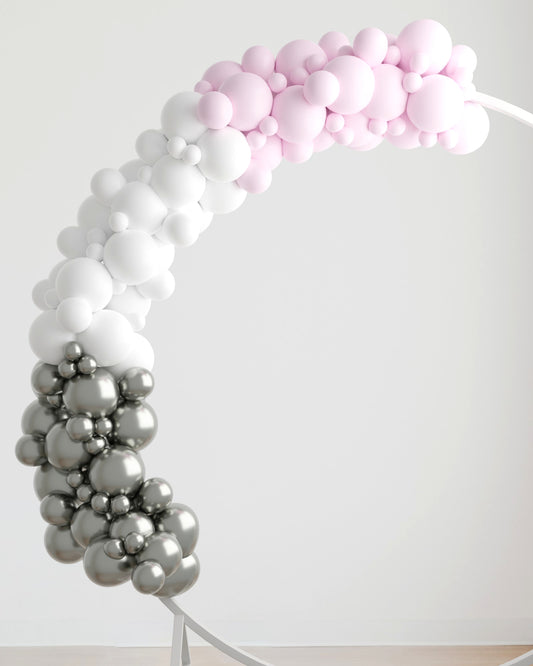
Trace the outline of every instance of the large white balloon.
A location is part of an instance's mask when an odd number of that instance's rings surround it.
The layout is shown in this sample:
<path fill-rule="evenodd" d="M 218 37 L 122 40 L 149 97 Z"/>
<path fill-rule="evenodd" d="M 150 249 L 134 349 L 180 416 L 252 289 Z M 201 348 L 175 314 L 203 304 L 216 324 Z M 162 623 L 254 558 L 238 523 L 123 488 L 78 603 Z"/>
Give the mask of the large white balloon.
<path fill-rule="evenodd" d="M 137 289 L 143 296 L 149 299 L 160 301 L 169 298 L 173 293 L 175 289 L 175 279 L 173 275 L 170 271 L 166 270 L 158 274 L 146 282 L 138 286 Z"/>
<path fill-rule="evenodd" d="M 96 198 L 105 203 L 110 203 L 113 198 L 124 186 L 126 184 L 126 180 L 124 176 L 119 170 L 107 168 L 104 168 L 95 173 L 91 181 L 91 190 Z"/>
<path fill-rule="evenodd" d="M 130 352 L 132 347 L 134 332 L 128 320 L 120 313 L 106 309 L 95 313 L 88 329 L 77 335 L 78 342 L 82 345 L 84 352 L 93 356 L 98 364 L 102 366 L 109 366 L 121 362 Z"/>
<path fill-rule="evenodd" d="M 152 233 L 159 227 L 167 212 L 167 208 L 151 187 L 145 183 L 139 182 L 130 182 L 123 187 L 116 195 L 113 199 L 111 206 L 112 210 L 116 212 L 121 212 L 128 217 L 128 229 L 137 229 Z"/>
<path fill-rule="evenodd" d="M 57 240 L 57 246 L 60 252 L 67 258 L 74 258 L 84 256 L 87 246 L 86 230 L 82 228 L 74 226 L 70 226 L 63 229 L 59 234 Z"/>
<path fill-rule="evenodd" d="M 73 340 L 74 337 L 72 333 L 64 329 L 57 321 L 55 310 L 49 310 L 40 314 L 34 321 L 30 329 L 29 336 L 29 340 L 31 348 L 37 357 L 46 363 L 57 364 L 63 359 L 63 351 L 65 344 Z"/>
<path fill-rule="evenodd" d="M 222 214 L 231 212 L 237 209 L 245 200 L 247 193 L 244 189 L 240 188 L 234 181 L 227 183 L 221 183 L 208 181 L 203 195 L 200 200 L 200 204 L 205 211 Z"/>
<path fill-rule="evenodd" d="M 138 314 L 144 317 L 148 314 L 151 304 L 150 299 L 141 294 L 136 287 L 128 286 L 124 292 L 113 296 L 107 308 L 119 312 L 124 315 Z"/>
<path fill-rule="evenodd" d="M 154 364 L 154 351 L 149 341 L 142 335 L 135 333 L 132 340 L 132 345 L 129 354 L 120 362 L 107 368 L 118 379 L 129 369 L 135 367 L 141 367 L 152 371 Z"/>
<path fill-rule="evenodd" d="M 205 188 L 205 178 L 196 166 L 190 165 L 167 154 L 154 164 L 150 184 L 161 199 L 169 208 L 175 209 L 199 200 Z"/>
<path fill-rule="evenodd" d="M 173 263 L 175 256 L 175 248 L 173 245 L 163 241 L 156 237 L 154 237 L 154 241 L 156 246 L 158 255 L 157 262 L 157 271 L 169 270 Z"/>
<path fill-rule="evenodd" d="M 153 165 L 158 159 L 167 153 L 167 139 L 161 131 L 153 129 L 149 129 L 141 133 L 137 139 L 136 144 L 136 150 L 140 158 L 149 165 Z"/>
<path fill-rule="evenodd" d="M 107 231 L 108 231 L 107 221 L 109 216 L 110 209 L 107 205 L 99 201 L 95 196 L 91 196 L 83 201 L 78 211 L 77 221 L 79 226 L 88 231 L 90 229 L 94 227 L 99 227 Z"/>
<path fill-rule="evenodd" d="M 104 262 L 113 277 L 120 281 L 130 285 L 140 284 L 151 278 L 157 271 L 158 248 L 152 236 L 142 230 L 129 230 L 112 235 L 104 247 Z"/>
<path fill-rule="evenodd" d="M 198 166 L 202 172 L 209 180 L 219 182 L 229 182 L 235 180 L 244 173 L 250 164 L 251 156 L 251 148 L 243 133 L 231 127 L 215 130 L 207 130 L 200 138 L 197 144 L 201 151 L 201 159 Z"/>
<path fill-rule="evenodd" d="M 91 323 L 92 319 L 92 310 L 90 305 L 85 299 L 74 297 L 64 299 L 59 304 L 56 311 L 57 320 L 62 327 L 72 333 L 79 333 L 87 329 Z"/>
<path fill-rule="evenodd" d="M 112 280 L 110 274 L 100 262 L 90 258 L 80 257 L 68 261 L 62 266 L 57 275 L 55 286 L 59 299 L 63 300 L 70 297 L 78 297 L 86 300 L 94 311 L 104 308 L 112 297 Z"/>
<path fill-rule="evenodd" d="M 195 142 L 207 128 L 198 118 L 196 112 L 198 103 L 201 97 L 199 93 L 188 91 L 176 94 L 167 101 L 161 113 L 161 123 L 164 134 L 169 138 L 176 136 L 180 136 L 188 143 Z"/>

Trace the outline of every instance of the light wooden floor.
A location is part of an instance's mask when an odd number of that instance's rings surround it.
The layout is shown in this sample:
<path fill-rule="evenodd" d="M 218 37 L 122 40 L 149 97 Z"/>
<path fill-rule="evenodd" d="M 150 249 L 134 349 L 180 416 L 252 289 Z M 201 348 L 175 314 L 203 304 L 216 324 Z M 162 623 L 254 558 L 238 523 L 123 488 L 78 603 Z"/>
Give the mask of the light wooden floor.
<path fill-rule="evenodd" d="M 250 652 L 279 666 L 497 666 L 531 650 L 533 646 L 501 646 L 497 647 L 394 647 L 272 648 L 261 647 L 245 648 Z M 31 648 L 0 648 L 0 666 L 169 666 L 170 650 L 166 648 L 58 647 L 54 648 L 35 647 Z M 235 662 L 209 647 L 191 647 L 192 666 L 235 666 Z"/>

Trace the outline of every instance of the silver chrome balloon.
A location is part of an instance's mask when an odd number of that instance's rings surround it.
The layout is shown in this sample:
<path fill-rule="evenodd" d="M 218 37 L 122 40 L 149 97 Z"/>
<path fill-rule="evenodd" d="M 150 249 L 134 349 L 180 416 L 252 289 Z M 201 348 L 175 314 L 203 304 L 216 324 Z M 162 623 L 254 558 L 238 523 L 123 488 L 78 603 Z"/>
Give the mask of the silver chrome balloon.
<path fill-rule="evenodd" d="M 92 419 L 86 416 L 80 415 L 76 415 L 69 418 L 66 423 L 66 429 L 69 436 L 76 441 L 87 441 L 92 437 L 94 430 L 94 425 Z"/>
<path fill-rule="evenodd" d="M 134 555 L 141 551 L 145 544 L 145 539 L 142 535 L 135 532 L 130 532 L 124 539 L 124 543 L 125 549 L 128 554 Z"/>
<path fill-rule="evenodd" d="M 39 400 L 35 400 L 27 407 L 23 413 L 21 421 L 22 430 L 24 434 L 29 434 L 44 437 L 57 421 L 58 417 L 56 410 L 49 406 L 46 406 L 40 403 Z"/>
<path fill-rule="evenodd" d="M 97 368 L 97 364 L 95 358 L 88 355 L 83 355 L 79 360 L 77 365 L 79 373 L 86 374 L 90 374 L 94 373 Z"/>
<path fill-rule="evenodd" d="M 158 532 L 146 538 L 145 546 L 141 552 L 137 555 L 137 562 L 142 562 L 150 560 L 156 561 L 162 566 L 165 576 L 169 576 L 176 571 L 182 560 L 182 549 L 176 538 L 173 534 L 164 532 Z"/>
<path fill-rule="evenodd" d="M 37 363 L 32 372 L 31 379 L 32 387 L 36 394 L 40 395 L 51 396 L 60 393 L 63 387 L 64 379 L 59 374 L 57 366 L 42 362 Z"/>
<path fill-rule="evenodd" d="M 103 368 L 97 368 L 94 373 L 87 375 L 77 375 L 65 383 L 63 398 L 64 403 L 68 410 L 74 414 L 85 414 L 94 418 L 103 417 L 112 413 L 117 407 L 119 395 L 118 387 L 112 374 Z"/>
<path fill-rule="evenodd" d="M 75 512 L 71 522 L 71 529 L 73 537 L 79 545 L 85 548 L 95 539 L 107 535 L 109 531 L 110 523 L 106 516 L 100 513 L 95 512 L 89 504 L 83 504 Z"/>
<path fill-rule="evenodd" d="M 155 561 L 144 561 L 136 566 L 132 575 L 132 582 L 136 590 L 144 594 L 153 594 L 159 591 L 163 587 L 165 580 L 165 574 L 161 565 Z"/>
<path fill-rule="evenodd" d="M 142 535 L 143 537 L 147 537 L 154 533 L 155 529 L 152 520 L 144 513 L 134 511 L 114 519 L 111 524 L 110 529 L 110 536 L 114 538 L 125 538 L 132 532 Z"/>
<path fill-rule="evenodd" d="M 111 512 L 114 516 L 118 516 L 122 515 L 127 514 L 131 507 L 130 499 L 125 495 L 117 495 L 111 499 L 111 504 L 110 508 Z"/>
<path fill-rule="evenodd" d="M 18 441 L 16 445 L 15 452 L 17 459 L 22 463 L 26 465 L 33 466 L 41 465 L 47 461 L 44 448 L 44 441 L 31 435 L 23 435 Z"/>
<path fill-rule="evenodd" d="M 170 597 L 178 595 L 191 588 L 198 579 L 200 571 L 200 564 L 197 556 L 193 553 L 187 557 L 183 558 L 180 564 L 176 570 L 171 576 L 167 577 L 163 586 L 155 595 L 159 597 Z"/>
<path fill-rule="evenodd" d="M 70 379 L 74 377 L 77 372 L 77 367 L 76 363 L 66 360 L 64 360 L 59 363 L 58 367 L 58 371 L 61 376 L 65 379 Z"/>
<path fill-rule="evenodd" d="M 63 403 L 62 394 L 54 394 L 56 395 L 51 395 L 47 396 L 47 404 L 53 408 L 57 409 L 63 406 Z"/>
<path fill-rule="evenodd" d="M 83 353 L 82 348 L 80 344 L 74 341 L 73 341 L 66 344 L 64 350 L 64 354 L 67 361 L 75 362 L 79 360 Z"/>
<path fill-rule="evenodd" d="M 84 483 L 76 489 L 76 495 L 80 502 L 85 503 L 89 502 L 94 494 L 94 490 L 90 484 L 86 484 Z"/>
<path fill-rule="evenodd" d="M 124 557 L 126 553 L 123 543 L 121 539 L 116 538 L 107 540 L 104 546 L 104 550 L 107 556 L 118 560 Z"/>
<path fill-rule="evenodd" d="M 114 440 L 135 450 L 140 450 L 148 445 L 153 439 L 157 431 L 157 419 L 153 408 L 147 404 L 142 402 L 132 402 L 126 401 L 116 409 L 116 411 L 110 416 L 113 423 L 113 430 L 112 435 Z"/>
<path fill-rule="evenodd" d="M 45 441 L 45 449 L 48 460 L 56 467 L 65 470 L 69 470 L 78 468 L 89 462 L 91 458 L 90 454 L 86 451 L 82 442 L 73 440 L 68 433 L 65 422 L 59 422 L 53 426 L 47 435 Z"/>
<path fill-rule="evenodd" d="M 120 494 L 131 495 L 135 494 L 142 484 L 144 475 L 144 465 L 141 458 L 131 448 L 123 446 L 118 446 L 106 449 L 93 458 L 89 468 L 89 481 L 96 491 L 107 493 L 112 496 Z"/>
<path fill-rule="evenodd" d="M 81 471 L 77 470 L 72 470 L 74 471 L 69 472 L 67 476 L 67 482 L 70 487 L 74 489 L 78 488 L 83 484 L 85 477 Z"/>
<path fill-rule="evenodd" d="M 98 454 L 105 449 L 107 445 L 107 441 L 102 437 L 97 436 L 91 438 L 87 441 L 86 441 L 84 445 L 87 452 L 93 456 Z"/>
<path fill-rule="evenodd" d="M 72 498 L 68 495 L 56 493 L 51 493 L 41 500 L 40 511 L 41 515 L 44 520 L 52 525 L 61 526 L 69 525 L 75 510 L 75 504 Z"/>
<path fill-rule="evenodd" d="M 103 417 L 104 418 L 97 419 L 94 424 L 95 432 L 98 435 L 104 437 L 108 435 L 112 432 L 113 426 L 112 422 L 109 418 Z"/>
<path fill-rule="evenodd" d="M 191 508 L 183 504 L 175 503 L 169 506 L 166 510 L 154 516 L 154 522 L 158 531 L 173 533 L 177 538 L 181 546 L 184 559 L 192 554 L 197 542 L 199 534 L 199 527 L 198 518 Z"/>
<path fill-rule="evenodd" d="M 157 513 L 162 511 L 169 506 L 172 501 L 173 493 L 171 486 L 162 478 L 152 478 L 145 481 L 138 492 L 137 499 L 140 509 L 149 514 Z"/>
<path fill-rule="evenodd" d="M 109 510 L 110 502 L 109 495 L 100 492 L 93 495 L 91 499 L 91 506 L 93 510 L 97 513 L 106 514 Z"/>
<path fill-rule="evenodd" d="M 138 367 L 133 367 L 126 371 L 119 381 L 119 386 L 121 394 L 126 400 L 141 400 L 150 394 L 154 386 L 154 381 L 152 373 L 146 369 Z"/>
<path fill-rule="evenodd" d="M 51 493 L 60 493 L 75 497 L 75 491 L 68 483 L 67 478 L 67 474 L 48 463 L 46 463 L 36 469 L 34 477 L 34 489 L 37 496 L 40 500 Z"/>
<path fill-rule="evenodd" d="M 69 526 L 61 527 L 50 525 L 45 529 L 45 547 L 51 557 L 56 560 L 63 563 L 71 563 L 76 562 L 82 559 L 85 550 L 73 539 Z"/>
<path fill-rule="evenodd" d="M 104 586 L 112 586 L 121 584 L 126 582 L 130 579 L 132 570 L 135 564 L 135 560 L 132 556 L 126 555 L 120 559 L 113 559 L 107 555 L 104 548 L 108 539 L 104 537 L 94 541 L 88 546 L 83 559 L 83 566 L 88 577 L 97 584 Z"/>

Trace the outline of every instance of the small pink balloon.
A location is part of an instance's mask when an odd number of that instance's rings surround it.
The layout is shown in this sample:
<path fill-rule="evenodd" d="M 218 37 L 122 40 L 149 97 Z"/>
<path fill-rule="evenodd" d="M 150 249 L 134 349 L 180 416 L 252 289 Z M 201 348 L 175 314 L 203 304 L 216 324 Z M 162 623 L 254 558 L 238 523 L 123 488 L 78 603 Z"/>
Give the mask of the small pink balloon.
<path fill-rule="evenodd" d="M 395 66 L 387 64 L 382 64 L 377 66 L 372 70 L 375 78 L 375 89 L 371 100 L 365 109 L 365 114 L 369 117 L 388 121 L 401 115 L 405 110 L 407 99 L 407 94 L 402 85 L 404 74 L 402 70 Z"/>
<path fill-rule="evenodd" d="M 390 135 L 395 136 L 401 136 L 405 132 L 406 128 L 406 123 L 404 117 L 398 117 L 388 122 L 387 131 Z"/>
<path fill-rule="evenodd" d="M 490 122 L 489 117 L 485 109 L 479 104 L 471 102 L 466 102 L 464 106 L 464 111 L 462 116 L 457 124 L 453 129 L 457 132 L 458 140 L 456 144 L 450 151 L 453 154 L 462 155 L 470 153 L 480 148 L 488 137 L 490 126 Z"/>
<path fill-rule="evenodd" d="M 434 147 L 437 143 L 438 139 L 438 135 L 434 133 L 428 132 L 421 132 L 419 136 L 419 140 L 422 147 L 427 148 Z"/>
<path fill-rule="evenodd" d="M 344 45 L 340 47 L 338 54 L 340 56 L 354 56 L 353 48 L 352 46 L 348 44 L 349 45 Z"/>
<path fill-rule="evenodd" d="M 372 150 L 383 142 L 383 137 L 381 136 L 371 135 L 371 140 L 363 145 L 355 145 L 351 144 L 347 146 L 360 152 Z"/>
<path fill-rule="evenodd" d="M 438 141 L 441 146 L 447 150 L 450 150 L 456 146 L 459 138 L 458 133 L 455 129 L 451 129 L 438 135 Z"/>
<path fill-rule="evenodd" d="M 323 106 L 328 106 L 336 100 L 340 91 L 340 85 L 338 79 L 330 71 L 321 70 L 313 73 L 308 76 L 304 84 L 303 91 L 306 100 L 311 104 Z"/>
<path fill-rule="evenodd" d="M 290 72 L 288 79 L 290 84 L 295 85 L 303 85 L 308 76 L 308 70 L 304 67 L 296 67 Z"/>
<path fill-rule="evenodd" d="M 452 52 L 452 40 L 446 28 L 441 24 L 431 19 L 421 19 L 408 24 L 400 33 L 397 38 L 396 43 L 401 52 L 401 58 L 400 65 L 405 71 L 409 71 L 411 58 L 417 54 L 425 54 L 427 58 L 427 66 L 425 70 L 418 73 L 436 74 L 444 68 L 449 60 Z"/>
<path fill-rule="evenodd" d="M 242 67 L 243 71 L 256 74 L 266 80 L 274 72 L 275 59 L 274 54 L 267 47 L 258 45 L 250 47 L 244 54 L 242 60 Z"/>
<path fill-rule="evenodd" d="M 286 88 L 288 83 L 286 78 L 284 74 L 275 72 L 268 78 L 268 84 L 273 93 L 278 93 L 282 91 Z"/>
<path fill-rule="evenodd" d="M 396 45 L 392 44 L 387 48 L 387 53 L 384 59 L 384 63 L 394 65 L 399 65 L 401 58 L 401 53 L 399 49 Z"/>
<path fill-rule="evenodd" d="M 354 56 L 337 56 L 326 65 L 325 70 L 333 73 L 340 83 L 340 92 L 336 100 L 327 107 L 333 111 L 344 114 L 354 114 L 366 107 L 373 95 L 375 84 L 375 80 L 373 72 L 369 65 L 361 59 Z"/>
<path fill-rule="evenodd" d="M 466 69 L 474 72 L 477 66 L 477 56 L 475 52 L 471 47 L 464 45 L 455 45 L 452 49 L 452 53 L 444 71 L 445 75 L 452 76 L 457 69 Z"/>
<path fill-rule="evenodd" d="M 404 90 L 408 93 L 413 93 L 417 91 L 421 88 L 422 84 L 422 77 L 420 74 L 413 72 L 406 72 L 403 78 L 403 86 Z"/>
<path fill-rule="evenodd" d="M 275 65 L 276 71 L 282 73 L 291 81 L 291 73 L 299 68 L 305 69 L 306 60 L 311 56 L 316 55 L 321 55 L 326 58 L 325 53 L 319 45 L 309 40 L 294 40 L 288 43 L 281 48 L 276 58 Z"/>
<path fill-rule="evenodd" d="M 267 136 L 256 130 L 253 130 L 248 133 L 246 137 L 249 145 L 252 151 L 257 151 L 265 145 Z"/>
<path fill-rule="evenodd" d="M 287 88 L 275 97 L 271 115 L 276 118 L 278 125 L 278 134 L 283 140 L 293 143 L 307 143 L 312 141 L 324 127 L 326 112 L 324 107 L 309 104 L 303 95 L 303 86 L 295 85 Z"/>
<path fill-rule="evenodd" d="M 269 136 L 266 140 L 265 145 L 257 151 L 253 151 L 252 156 L 254 160 L 262 163 L 264 167 L 270 170 L 274 170 L 281 163 L 283 156 L 281 139 L 277 136 Z"/>
<path fill-rule="evenodd" d="M 219 88 L 226 79 L 242 71 L 241 65 L 239 63 L 232 61 L 221 61 L 214 64 L 206 70 L 202 78 L 207 81 L 212 85 L 212 89 L 218 90 Z"/>
<path fill-rule="evenodd" d="M 345 116 L 345 128 L 350 128 L 353 132 L 353 138 L 349 146 L 353 148 L 358 148 L 373 142 L 376 136 L 371 133 L 368 128 L 368 117 L 361 113 Z"/>
<path fill-rule="evenodd" d="M 260 131 L 266 136 L 271 136 L 277 133 L 278 129 L 278 124 L 275 118 L 271 116 L 267 116 L 260 122 L 259 127 Z"/>
<path fill-rule="evenodd" d="M 324 34 L 319 41 L 319 46 L 323 49 L 329 61 L 330 60 L 337 56 L 340 48 L 345 45 L 350 45 L 350 42 L 348 38 L 344 33 L 336 31 L 331 31 Z"/>
<path fill-rule="evenodd" d="M 464 104 L 463 94 L 459 86 L 451 78 L 436 74 L 424 77 L 420 90 L 410 95 L 407 104 L 407 115 L 414 125 L 424 132 L 439 133 L 448 130 L 458 122 L 463 112 Z"/>
<path fill-rule="evenodd" d="M 389 142 L 396 147 L 403 149 L 410 149 L 419 148 L 421 144 L 419 138 L 420 130 L 411 123 L 406 114 L 404 114 L 401 119 L 405 122 L 404 131 L 398 135 L 391 133 L 387 133 L 386 137 Z"/>
<path fill-rule="evenodd" d="M 334 143 L 334 139 L 331 133 L 325 129 L 313 140 L 313 149 L 315 153 L 324 151 L 328 148 Z"/>
<path fill-rule="evenodd" d="M 383 136 L 386 132 L 388 128 L 388 124 L 386 120 L 378 119 L 374 118 L 369 120 L 368 124 L 368 128 L 371 133 L 377 136 Z"/>
<path fill-rule="evenodd" d="M 340 145 L 348 146 L 353 141 L 354 137 L 354 132 L 352 128 L 348 127 L 345 127 L 333 135 L 334 141 Z"/>
<path fill-rule="evenodd" d="M 250 193 L 258 194 L 266 191 L 271 184 L 272 180 L 272 173 L 262 162 L 252 159 L 247 169 L 243 175 L 238 178 L 237 183 L 241 188 Z"/>
<path fill-rule="evenodd" d="M 238 130 L 250 130 L 255 128 L 264 117 L 269 115 L 272 105 L 272 93 L 266 82 L 258 75 L 247 72 L 240 72 L 228 78 L 220 87 L 220 92 L 224 93 L 230 100 L 233 108 L 233 113 L 230 125 Z"/>
<path fill-rule="evenodd" d="M 294 143 L 283 141 L 282 144 L 283 156 L 287 161 L 295 163 L 302 163 L 310 159 L 313 153 L 313 141 L 302 143 Z"/>
<path fill-rule="evenodd" d="M 310 74 L 323 68 L 327 62 L 327 57 L 323 54 L 315 54 L 310 56 L 306 59 L 305 66 L 306 69 Z"/>
<path fill-rule="evenodd" d="M 199 93 L 203 95 L 204 94 L 208 92 L 212 91 L 213 88 L 210 82 L 205 80 L 202 80 L 195 84 L 194 91 Z"/>
<path fill-rule="evenodd" d="M 197 111 L 198 119 L 210 129 L 221 129 L 227 126 L 232 118 L 233 110 L 232 104 L 229 98 L 224 94 L 218 91 L 211 91 L 203 95 L 198 102 Z"/>
<path fill-rule="evenodd" d="M 344 126 L 345 122 L 344 117 L 340 114 L 333 113 L 329 113 L 326 120 L 326 127 L 329 132 L 334 133 L 340 131 Z"/>
<path fill-rule="evenodd" d="M 373 68 L 383 62 L 388 50 L 388 42 L 387 35 L 380 29 L 373 27 L 362 29 L 356 36 L 353 43 L 353 51 L 354 55 L 360 58 Z"/>

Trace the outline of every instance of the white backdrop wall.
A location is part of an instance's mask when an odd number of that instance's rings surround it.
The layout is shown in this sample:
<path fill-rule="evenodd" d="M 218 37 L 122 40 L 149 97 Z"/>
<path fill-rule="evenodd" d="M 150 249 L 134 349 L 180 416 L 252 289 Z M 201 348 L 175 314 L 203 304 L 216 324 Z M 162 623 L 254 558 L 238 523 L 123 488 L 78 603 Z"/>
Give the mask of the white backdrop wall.
<path fill-rule="evenodd" d="M 284 164 L 276 172 L 269 192 L 252 197 L 233 215 L 217 217 L 196 246 L 178 253 L 174 268 L 178 290 L 170 302 L 154 305 L 146 331 L 156 350 L 156 388 L 152 402 L 161 418 L 158 439 L 144 454 L 149 474 L 169 478 L 178 500 L 190 504 L 200 516 L 202 578 L 183 600 L 184 606 L 212 629 L 242 644 L 530 643 L 533 639 L 533 352 L 531 174 L 533 131 L 492 113 L 492 132 L 485 146 L 472 156 L 454 157 L 437 148 L 408 152 L 384 145 L 366 154 L 335 146 L 302 165 Z M 2 241 L 2 482 L 0 486 L 2 516 L 0 644 L 169 644 L 171 614 L 155 599 L 142 597 L 129 586 L 103 590 L 88 581 L 79 565 L 60 565 L 47 557 L 42 541 L 44 528 L 32 487 L 32 471 L 18 464 L 13 453 L 23 409 L 32 398 L 28 377 L 34 362 L 25 335 L 36 312 L 30 297 L 31 288 L 60 258 L 54 239 L 61 228 L 72 223 L 95 170 L 132 159 L 135 136 L 158 123 L 160 107 L 176 91 L 191 89 L 210 63 L 239 57 L 253 43 L 277 49 L 295 37 L 317 39 L 329 29 L 343 30 L 350 35 L 371 24 L 393 33 L 415 18 L 430 17 L 444 22 L 456 43 L 469 43 L 479 55 L 478 89 L 533 109 L 530 36 L 533 6 L 529 0 L 354 2 L 331 0 L 318 10 L 303 2 L 236 2 L 1 0 L 0 5 Z"/>

